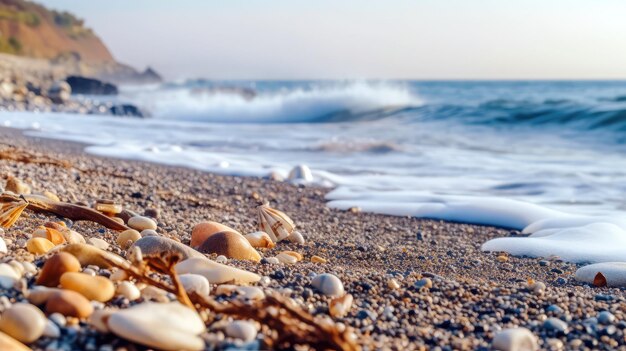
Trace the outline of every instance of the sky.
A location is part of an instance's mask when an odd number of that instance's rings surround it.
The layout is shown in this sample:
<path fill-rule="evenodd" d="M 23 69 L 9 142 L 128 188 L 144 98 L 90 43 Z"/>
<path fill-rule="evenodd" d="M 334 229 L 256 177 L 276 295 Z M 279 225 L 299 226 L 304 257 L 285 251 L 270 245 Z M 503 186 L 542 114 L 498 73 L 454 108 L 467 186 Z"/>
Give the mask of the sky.
<path fill-rule="evenodd" d="M 118 60 L 140 68 L 150 65 L 170 79 L 202 77 L 212 79 L 618 79 L 626 78 L 626 1 L 620 0 L 257 0 L 38 0 L 48 6 L 73 12 L 86 21 L 104 41 Z"/>

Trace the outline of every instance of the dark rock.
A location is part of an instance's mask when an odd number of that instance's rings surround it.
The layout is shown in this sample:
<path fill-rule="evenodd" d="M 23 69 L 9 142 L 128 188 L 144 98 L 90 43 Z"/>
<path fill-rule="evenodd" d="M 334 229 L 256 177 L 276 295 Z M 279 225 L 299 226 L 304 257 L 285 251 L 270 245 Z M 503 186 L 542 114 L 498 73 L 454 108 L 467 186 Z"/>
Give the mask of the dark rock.
<path fill-rule="evenodd" d="M 147 117 L 147 113 L 146 113 L 136 106 L 129 104 L 121 104 L 119 105 L 115 105 L 109 108 L 110 113 L 116 116 L 137 117 L 144 118 L 142 117 Z"/>
<path fill-rule="evenodd" d="M 74 94 L 97 95 L 118 95 L 118 89 L 115 85 L 108 83 L 95 79 L 78 76 L 70 76 L 66 78 L 66 82 L 71 86 L 71 90 Z"/>

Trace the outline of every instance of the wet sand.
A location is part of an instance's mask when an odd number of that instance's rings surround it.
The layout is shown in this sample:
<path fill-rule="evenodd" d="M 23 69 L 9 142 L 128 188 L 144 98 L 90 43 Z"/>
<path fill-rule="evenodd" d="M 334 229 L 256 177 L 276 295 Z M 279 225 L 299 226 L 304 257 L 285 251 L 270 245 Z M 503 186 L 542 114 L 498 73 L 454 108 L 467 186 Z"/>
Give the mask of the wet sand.
<path fill-rule="evenodd" d="M 505 229 L 421 219 L 332 210 L 326 207 L 324 196 L 330 189 L 296 186 L 282 182 L 253 178 L 223 176 L 186 169 L 139 162 L 98 157 L 85 154 L 81 144 L 28 137 L 13 129 L 0 129 L 0 149 L 12 146 L 72 163 L 72 168 L 24 163 L 0 159 L 0 178 L 12 175 L 29 184 L 35 192 L 52 191 L 64 201 L 92 203 L 99 198 L 111 199 L 140 214 L 148 210 L 158 210 L 159 234 L 189 244 L 192 225 L 207 220 L 220 222 L 245 233 L 256 232 L 256 207 L 265 202 L 289 215 L 305 238 L 305 245 L 282 241 L 273 249 L 260 252 L 266 258 L 285 250 L 292 250 L 304 255 L 306 259 L 293 265 L 258 263 L 231 260 L 227 263 L 271 278 L 264 288 L 282 291 L 314 315 L 327 314 L 329 298 L 316 292 L 310 285 L 312 273 L 333 273 L 343 281 L 346 292 L 355 296 L 349 315 L 337 320 L 355 328 L 363 345 L 370 349 L 488 349 L 497 330 L 520 326 L 528 328 L 539 337 L 539 347 L 547 349 L 625 349 L 626 312 L 625 295 L 622 289 L 596 288 L 576 282 L 573 275 L 578 266 L 555 258 L 522 258 L 482 252 L 479 247 L 490 238 L 522 234 Z M 44 349 L 51 343 L 72 349 L 100 348 L 106 346 L 143 349 L 122 339 L 100 335 L 82 323 L 75 333 L 64 333 L 58 340 L 42 339 L 30 347 Z M 0 259 L 7 262 L 12 257 L 44 262 L 25 251 L 23 244 L 35 228 L 52 217 L 27 212 L 12 228 L 4 231 L 9 253 Z M 72 228 L 87 237 L 99 237 L 110 243 L 112 252 L 122 252 L 115 242 L 116 233 L 90 223 L 76 222 Z M 604 310 L 610 311 L 616 318 L 610 326 L 589 319 Z M 567 330 L 554 330 L 544 321 L 552 316 L 567 322 Z M 528 279 L 544 283 L 547 287 L 543 293 L 529 288 Z M 324 264 L 309 262 L 313 254 L 329 260 Z M 3 295 L 19 300 L 20 296 L 14 292 L 2 291 Z M 396 279 L 400 287 L 389 287 L 389 280 Z M 431 288 L 424 278 L 431 279 Z"/>

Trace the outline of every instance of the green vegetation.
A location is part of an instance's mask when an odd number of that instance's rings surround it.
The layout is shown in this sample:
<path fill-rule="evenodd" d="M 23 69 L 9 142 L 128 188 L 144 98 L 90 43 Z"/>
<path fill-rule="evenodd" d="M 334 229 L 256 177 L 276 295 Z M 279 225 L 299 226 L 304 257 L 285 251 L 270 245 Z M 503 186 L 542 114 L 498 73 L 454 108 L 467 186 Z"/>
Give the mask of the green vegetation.
<path fill-rule="evenodd" d="M 8 20 L 20 22 L 32 27 L 36 27 L 40 25 L 41 20 L 38 14 L 33 12 L 27 11 L 18 11 L 5 8 L 0 8 L 0 20 Z"/>
<path fill-rule="evenodd" d="M 20 54 L 22 50 L 22 44 L 17 38 L 13 37 L 8 38 L 0 37 L 0 52 L 11 54 Z"/>
<path fill-rule="evenodd" d="M 84 26 L 84 20 L 77 17 L 70 13 L 65 11 L 61 12 L 57 11 L 52 11 L 53 20 L 55 25 L 64 29 L 69 36 L 74 39 L 77 39 L 81 37 L 89 36 L 93 34 L 92 30 Z"/>

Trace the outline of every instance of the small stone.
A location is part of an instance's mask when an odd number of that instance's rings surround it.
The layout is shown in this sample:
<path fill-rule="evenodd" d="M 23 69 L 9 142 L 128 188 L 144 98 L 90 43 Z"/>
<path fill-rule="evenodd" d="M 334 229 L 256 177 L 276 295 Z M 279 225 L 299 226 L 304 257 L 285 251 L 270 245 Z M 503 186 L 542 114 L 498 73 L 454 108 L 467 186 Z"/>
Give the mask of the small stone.
<path fill-rule="evenodd" d="M 543 326 L 545 329 L 563 333 L 567 333 L 567 323 L 557 318 L 549 318 L 544 321 Z"/>
<path fill-rule="evenodd" d="M 33 254 L 38 255 L 42 255 L 46 253 L 56 246 L 54 243 L 44 238 L 37 237 L 33 237 L 26 242 L 26 246 L 28 251 Z"/>
<path fill-rule="evenodd" d="M 220 223 L 216 222 L 208 221 L 210 222 L 202 222 L 195 225 L 192 230 L 190 246 L 196 248 L 200 246 L 209 237 L 214 234 L 222 232 L 229 232 L 240 233 L 234 229 Z"/>
<path fill-rule="evenodd" d="M 546 285 L 542 282 L 534 282 L 530 287 L 534 294 L 540 296 L 544 294 L 546 289 Z"/>
<path fill-rule="evenodd" d="M 496 333 L 492 343 L 492 348 L 496 350 L 505 351 L 534 351 L 539 349 L 536 336 L 529 330 L 521 327 L 519 328 L 515 328 L 505 329 Z"/>
<path fill-rule="evenodd" d="M 31 189 L 29 185 L 25 184 L 24 182 L 17 178 L 12 176 L 8 176 L 7 181 L 5 186 L 5 190 L 8 191 L 12 192 L 19 195 L 22 194 L 29 194 L 31 193 Z"/>
<path fill-rule="evenodd" d="M 28 303 L 18 303 L 11 306 L 8 310 L 4 311 L 0 320 L 0 330 L 10 336 L 23 343 L 30 343 L 40 338 L 44 331 L 47 319 L 40 309 Z"/>
<path fill-rule="evenodd" d="M 332 317 L 336 318 L 340 318 L 345 316 L 349 312 L 353 302 L 353 296 L 349 294 L 346 294 L 342 296 L 331 300 L 329 306 L 329 312 Z"/>
<path fill-rule="evenodd" d="M 128 226 L 136 230 L 141 231 L 147 229 L 157 230 L 157 225 L 155 221 L 147 217 L 139 216 L 134 216 L 136 217 L 131 217 L 128 221 Z"/>
<path fill-rule="evenodd" d="M 214 262 L 204 257 L 197 258 L 191 258 L 179 263 L 175 267 L 175 269 L 178 274 L 183 274 L 190 273 L 202 275 L 212 284 L 219 284 L 232 281 L 244 284 L 258 282 L 261 278 L 260 276 L 254 273 L 243 270 Z"/>
<path fill-rule="evenodd" d="M 0 287 L 5 289 L 9 289 L 13 287 L 16 282 L 21 278 L 20 274 L 10 265 L 6 263 L 0 263 Z"/>
<path fill-rule="evenodd" d="M 294 264 L 298 262 L 298 259 L 295 257 L 286 253 L 280 253 L 274 257 L 281 263 L 286 264 Z"/>
<path fill-rule="evenodd" d="M 88 317 L 93 313 L 93 307 L 89 301 L 82 295 L 74 291 L 68 290 L 60 290 L 51 294 L 47 300 L 45 308 L 47 313 L 59 313 L 65 316 L 75 317 L 80 319 Z"/>
<path fill-rule="evenodd" d="M 95 209 L 100 212 L 102 212 L 109 215 L 113 215 L 121 213 L 123 211 L 123 207 L 121 205 L 113 203 L 104 202 L 100 202 L 100 199 L 95 205 Z"/>
<path fill-rule="evenodd" d="M 144 211 L 144 215 L 147 217 L 155 218 L 156 219 L 160 217 L 160 210 L 158 209 L 152 208 L 148 208 Z"/>
<path fill-rule="evenodd" d="M 36 284 L 48 287 L 55 287 L 59 285 L 59 281 L 62 275 L 67 272 L 79 272 L 81 268 L 80 262 L 71 254 L 64 252 L 59 252 L 48 259 L 45 263 L 36 281 Z"/>
<path fill-rule="evenodd" d="M 42 336 L 55 339 L 60 337 L 61 333 L 59 326 L 52 321 L 48 319 L 46 319 L 46 323 Z"/>
<path fill-rule="evenodd" d="M 311 257 L 311 262 L 316 263 L 327 263 L 327 260 L 325 258 L 315 255 Z"/>
<path fill-rule="evenodd" d="M 208 280 L 204 276 L 196 274 L 183 274 L 179 276 L 179 277 L 182 284 L 186 292 L 190 294 L 194 292 L 201 296 L 208 296 L 210 292 L 210 285 Z"/>
<path fill-rule="evenodd" d="M 155 303 L 147 302 L 110 314 L 107 324 L 112 333 L 123 338 L 149 347 L 164 350 L 178 350 L 199 351 L 204 349 L 204 340 L 198 336 L 206 330 L 205 325 L 196 312 L 176 302 L 166 303 Z"/>
<path fill-rule="evenodd" d="M 120 282 L 116 289 L 116 294 L 122 296 L 130 301 L 133 301 L 141 297 L 141 293 L 137 287 L 132 282 L 128 281 L 124 281 Z"/>
<path fill-rule="evenodd" d="M 89 238 L 87 241 L 88 244 L 96 247 L 102 250 L 106 250 L 109 248 L 109 244 L 105 241 L 99 238 Z"/>
<path fill-rule="evenodd" d="M 183 260 L 191 257 L 206 258 L 201 253 L 181 243 L 165 237 L 159 236 L 147 236 L 149 237 L 144 237 L 136 241 L 131 247 L 131 249 L 135 247 L 140 248 L 143 255 L 158 255 L 167 252 L 176 252 L 180 254 Z"/>
<path fill-rule="evenodd" d="M 249 342 L 255 339 L 257 335 L 257 330 L 254 324 L 250 322 L 246 321 L 233 321 L 226 326 L 225 331 L 226 335 L 232 338 L 240 339 L 246 342 Z"/>
<path fill-rule="evenodd" d="M 344 292 L 344 288 L 342 283 L 340 279 L 334 275 L 327 273 L 323 273 L 325 274 L 320 274 L 314 277 L 311 284 L 314 288 L 325 295 L 330 296 L 341 296 Z"/>
<path fill-rule="evenodd" d="M 388 280 L 387 285 L 389 289 L 395 290 L 400 288 L 400 284 L 396 281 L 398 280 L 392 278 Z"/>
<path fill-rule="evenodd" d="M 200 252 L 205 253 L 223 255 L 229 258 L 259 262 L 261 258 L 260 255 L 241 234 L 233 232 L 220 232 L 211 235 L 202 243 L 198 249 Z"/>
<path fill-rule="evenodd" d="M 60 279 L 60 284 L 62 288 L 75 291 L 86 297 L 87 299 L 102 302 L 109 301 L 115 294 L 115 288 L 112 282 L 107 278 L 99 276 L 92 276 L 84 273 L 68 272 L 62 275 Z"/>
<path fill-rule="evenodd" d="M 280 260 L 276 257 L 270 257 L 266 259 L 267 263 L 272 264 L 279 264 L 280 262 Z"/>
<path fill-rule="evenodd" d="M 131 245 L 142 237 L 140 233 L 137 230 L 131 229 L 124 231 L 119 234 L 116 240 L 117 244 L 123 249 L 126 249 Z"/>
<path fill-rule="evenodd" d="M 8 251 L 6 243 L 4 239 L 0 237 L 0 253 L 2 253 L 6 254 Z"/>
<path fill-rule="evenodd" d="M 428 289 L 432 288 L 433 284 L 431 279 L 429 278 L 423 278 L 416 282 L 415 283 L 415 287 L 418 289 Z"/>
<path fill-rule="evenodd" d="M 167 296 L 167 291 L 166 291 L 162 289 L 150 285 L 145 287 L 141 290 L 141 295 L 144 300 L 150 300 L 158 302 L 166 303 L 170 301 L 168 297 Z"/>
<path fill-rule="evenodd" d="M 159 236 L 159 235 L 155 230 L 149 229 L 144 229 L 146 230 L 142 230 L 140 234 L 142 236 L 140 237 L 155 236 Z"/>
<path fill-rule="evenodd" d="M 228 262 L 228 258 L 227 257 L 223 255 L 219 255 L 220 256 L 216 257 L 216 260 L 214 260 L 218 263 L 225 264 Z"/>
<path fill-rule="evenodd" d="M 497 261 L 502 263 L 508 261 L 508 256 L 504 255 L 500 255 L 498 256 L 497 257 Z"/>
<path fill-rule="evenodd" d="M 606 325 L 608 324 L 612 324 L 615 320 L 615 316 L 611 313 L 608 311 L 603 311 L 599 313 L 597 317 L 599 323 Z"/>
<path fill-rule="evenodd" d="M 2 332 L 0 332 L 0 350 L 23 351 L 31 351 L 31 349 L 25 345 L 16 340 L 10 336 Z"/>

